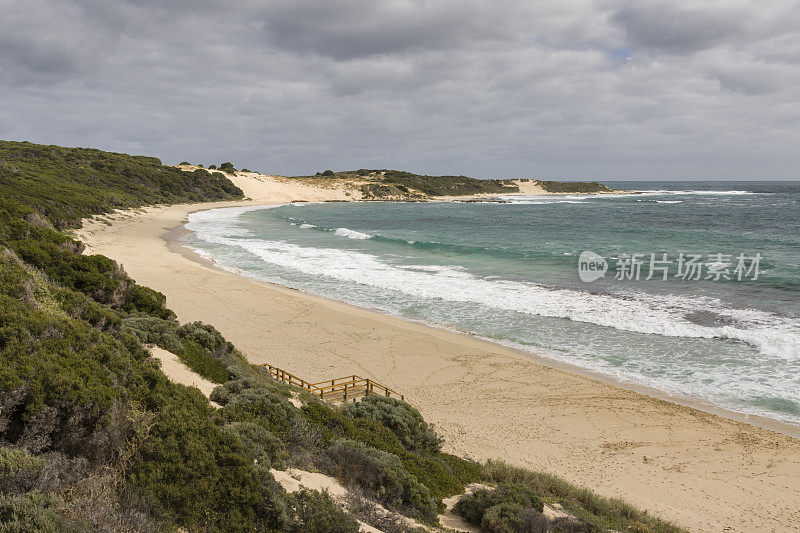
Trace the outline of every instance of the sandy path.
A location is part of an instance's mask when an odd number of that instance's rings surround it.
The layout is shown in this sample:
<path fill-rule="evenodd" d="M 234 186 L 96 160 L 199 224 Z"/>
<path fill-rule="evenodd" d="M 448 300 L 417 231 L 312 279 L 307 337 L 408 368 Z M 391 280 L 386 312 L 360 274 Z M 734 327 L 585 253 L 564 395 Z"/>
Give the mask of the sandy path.
<path fill-rule="evenodd" d="M 446 439 L 446 450 L 478 459 L 499 457 L 513 463 L 552 472 L 609 496 L 618 496 L 696 531 L 800 531 L 800 440 L 621 388 L 578 374 L 545 366 L 510 350 L 468 336 L 431 328 L 294 291 L 245 279 L 173 250 L 181 248 L 164 241 L 167 231 L 179 225 L 188 213 L 205 207 L 196 205 L 145 209 L 115 224 L 92 223 L 79 233 L 91 250 L 119 260 L 134 279 L 168 295 L 168 304 L 182 321 L 202 320 L 215 326 L 254 362 L 271 362 L 311 381 L 355 373 L 376 379 L 406 394 L 407 400 L 419 408 Z"/>

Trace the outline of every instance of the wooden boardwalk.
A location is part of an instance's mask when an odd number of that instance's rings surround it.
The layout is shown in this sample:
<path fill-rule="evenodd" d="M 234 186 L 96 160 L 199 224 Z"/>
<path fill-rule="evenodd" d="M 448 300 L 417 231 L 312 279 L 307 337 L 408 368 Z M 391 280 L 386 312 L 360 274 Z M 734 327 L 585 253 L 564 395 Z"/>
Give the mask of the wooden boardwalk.
<path fill-rule="evenodd" d="M 284 370 L 266 363 L 259 365 L 268 370 L 273 379 L 305 389 L 323 399 L 332 400 L 341 400 L 345 401 L 363 396 L 378 395 L 398 398 L 403 401 L 405 396 L 373 380 L 354 375 L 313 383 L 304 380 Z"/>

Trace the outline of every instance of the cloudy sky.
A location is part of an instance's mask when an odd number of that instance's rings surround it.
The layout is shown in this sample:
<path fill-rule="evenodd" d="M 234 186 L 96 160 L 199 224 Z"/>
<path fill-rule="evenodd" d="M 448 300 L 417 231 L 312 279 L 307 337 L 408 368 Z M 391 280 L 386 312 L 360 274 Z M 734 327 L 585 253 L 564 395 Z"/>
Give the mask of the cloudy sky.
<path fill-rule="evenodd" d="M 92 147 L 158 156 L 170 164 L 185 160 L 207 164 L 230 160 L 239 167 L 293 175 L 327 169 L 394 168 L 430 173 L 461 173 L 478 177 L 520 177 L 622 179 L 800 179 L 800 3 L 792 0 L 737 1 L 495 0 L 172 0 L 0 0 L 0 139 Z"/>

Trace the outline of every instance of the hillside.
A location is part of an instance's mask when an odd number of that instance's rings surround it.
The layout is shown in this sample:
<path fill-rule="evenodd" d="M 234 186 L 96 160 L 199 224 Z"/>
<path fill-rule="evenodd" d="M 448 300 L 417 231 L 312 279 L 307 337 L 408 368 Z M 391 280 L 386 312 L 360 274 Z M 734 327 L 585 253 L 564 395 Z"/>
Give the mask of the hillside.
<path fill-rule="evenodd" d="M 83 255 L 83 245 L 58 230 L 78 226 L 83 215 L 154 203 L 234 199 L 242 194 L 222 173 L 171 171 L 152 158 L 20 143 L 3 143 L 0 194 L 0 531 L 228 531 L 357 532 L 355 516 L 386 531 L 411 531 L 407 523 L 376 513 L 377 505 L 436 528 L 443 498 L 461 494 L 471 482 L 492 485 L 460 500 L 456 511 L 486 531 L 606 531 L 680 531 L 618 500 L 609 500 L 550 476 L 495 463 L 480 464 L 442 452 L 440 440 L 415 408 L 399 400 L 373 397 L 338 408 L 274 380 L 248 360 L 210 324 L 178 322 L 161 293 L 135 283 L 115 261 L 100 255 Z M 289 467 L 328 473 L 357 496 L 344 508 L 327 493 L 307 489 L 288 494 L 272 475 Z M 197 389 L 170 382 L 148 350 L 152 344 L 173 354 L 194 371 L 218 386 L 211 395 L 218 409 Z M 544 503 L 562 506 L 569 517 L 549 518 L 542 513 Z"/>
<path fill-rule="evenodd" d="M 242 198 L 242 191 L 236 187 L 221 173 L 212 173 L 199 169 L 191 173 L 185 173 L 174 167 L 162 165 L 157 158 L 106 152 L 94 149 L 39 145 L 26 142 L 0 141 L 0 198 L 17 201 L 32 208 L 48 219 L 58 229 L 78 226 L 83 218 L 115 209 L 162 203 L 197 202 Z"/>
<path fill-rule="evenodd" d="M 464 176 L 430 176 L 395 170 L 379 170 L 359 169 L 361 170 L 333 172 L 329 170 L 318 173 L 314 176 L 297 176 L 304 179 L 324 178 L 352 182 L 358 185 L 364 200 L 423 200 L 434 197 L 513 194 L 522 193 L 564 194 L 569 193 L 603 193 L 614 192 L 610 188 L 597 182 L 565 182 L 524 179 L 507 179 L 503 180 L 477 179 Z"/>

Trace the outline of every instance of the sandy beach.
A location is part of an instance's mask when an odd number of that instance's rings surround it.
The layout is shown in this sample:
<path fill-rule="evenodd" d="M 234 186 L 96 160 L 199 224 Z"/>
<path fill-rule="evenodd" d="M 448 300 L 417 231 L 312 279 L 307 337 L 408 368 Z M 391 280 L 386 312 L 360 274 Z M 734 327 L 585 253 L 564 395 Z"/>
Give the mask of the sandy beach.
<path fill-rule="evenodd" d="M 791 531 L 800 529 L 800 440 L 715 414 L 659 399 L 567 370 L 544 365 L 521 353 L 463 334 L 425 326 L 277 286 L 258 282 L 221 270 L 178 244 L 179 229 L 190 212 L 222 206 L 353 199 L 344 189 L 307 186 L 286 180 L 241 176 L 234 180 L 254 202 L 184 205 L 140 209 L 87 221 L 76 235 L 88 245 L 87 253 L 101 253 L 119 261 L 135 280 L 164 293 L 181 322 L 200 320 L 214 325 L 255 363 L 270 363 L 311 381 L 357 373 L 374 379 L 404 393 L 446 440 L 445 450 L 477 459 L 501 458 L 514 464 L 554 473 L 605 495 L 620 497 L 695 531 Z"/>

